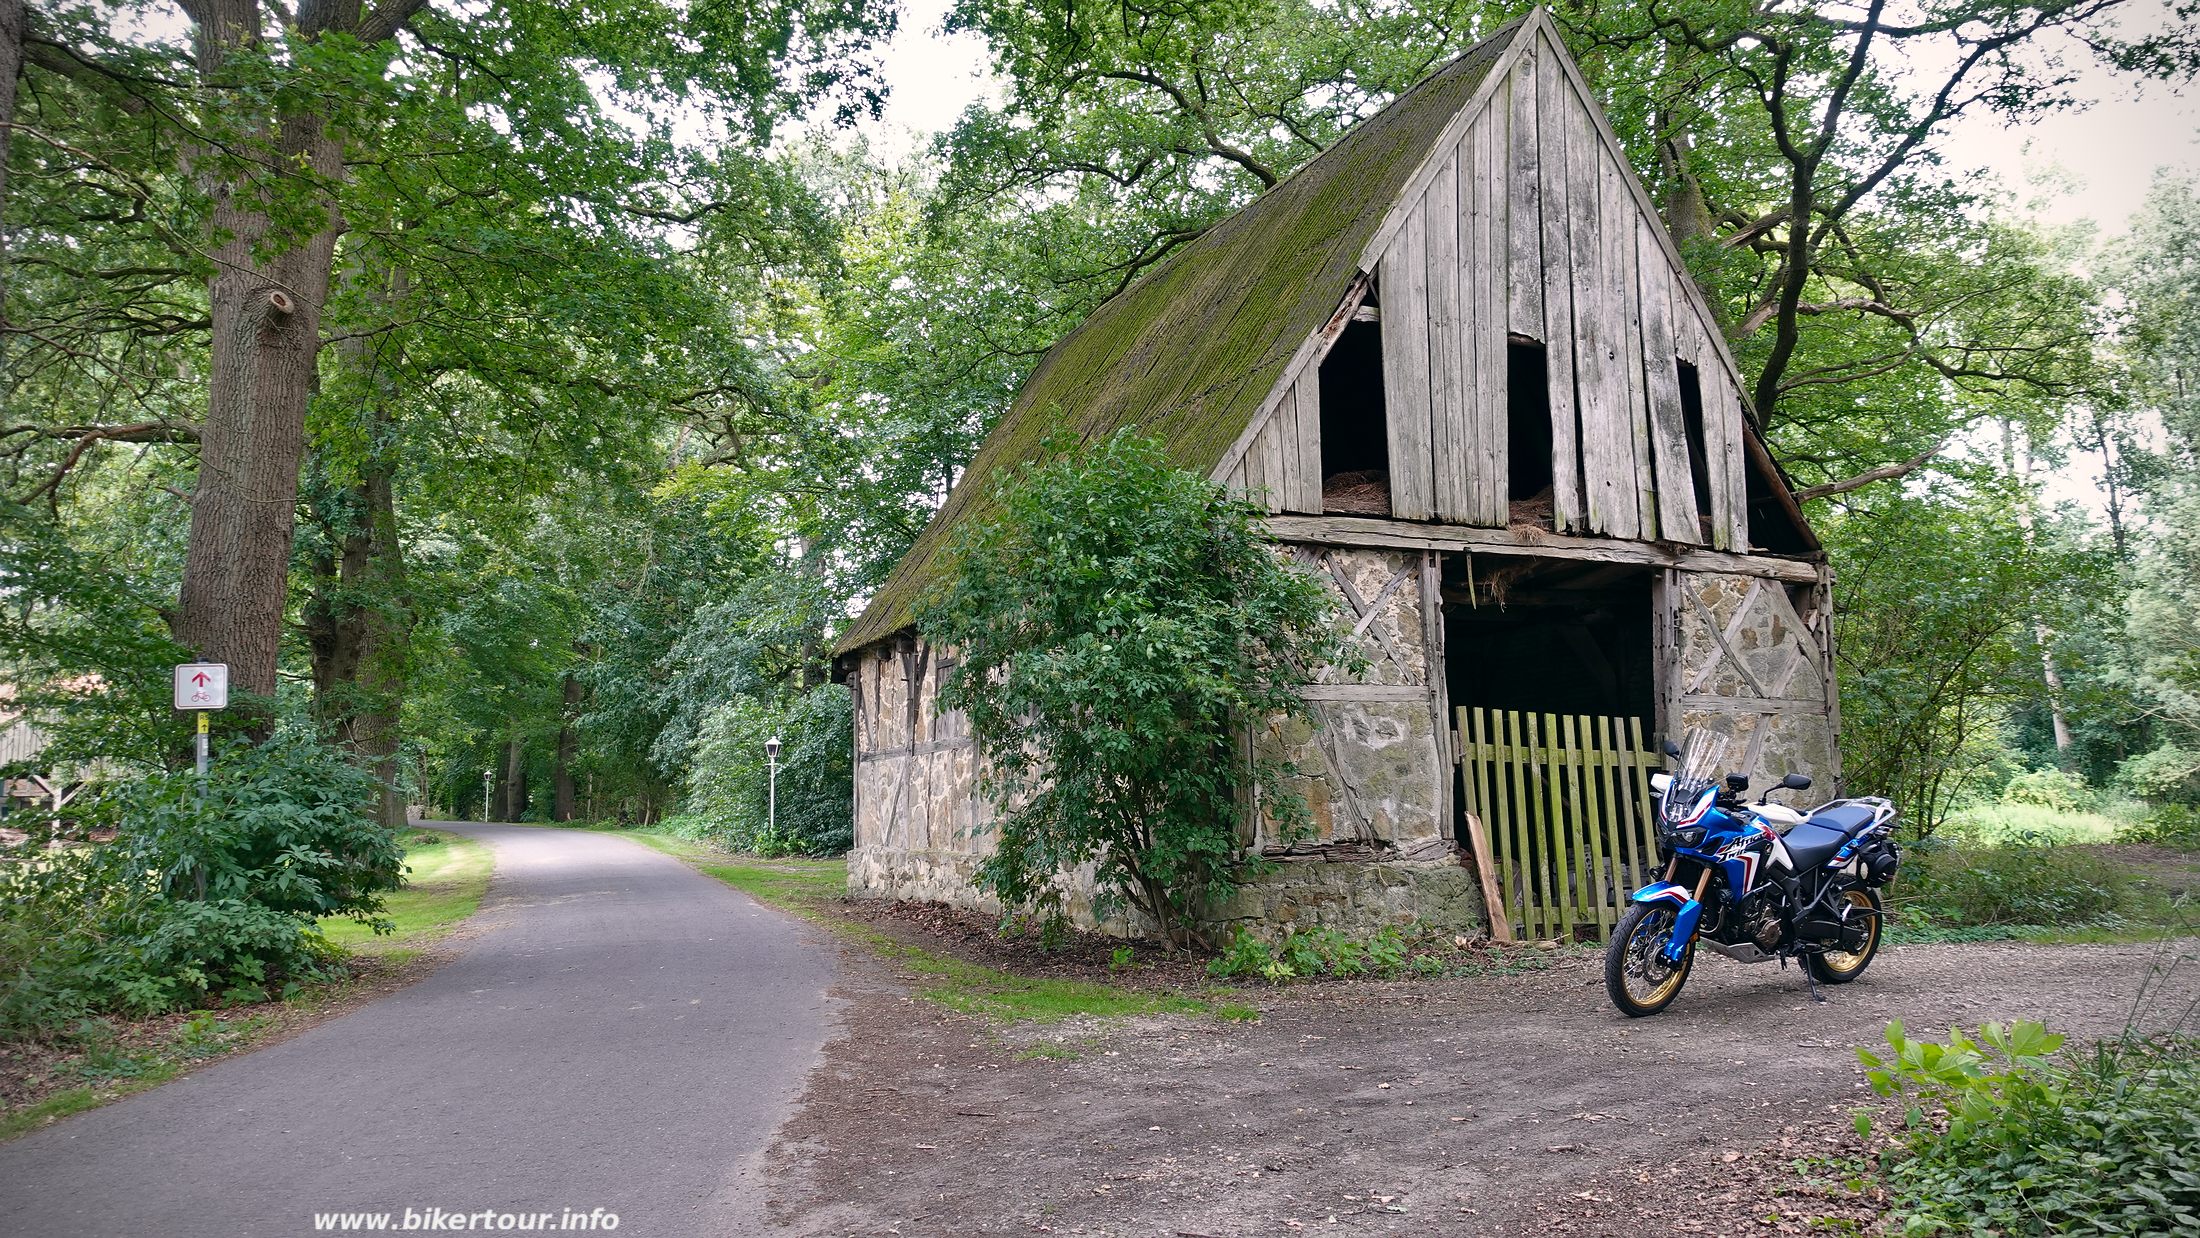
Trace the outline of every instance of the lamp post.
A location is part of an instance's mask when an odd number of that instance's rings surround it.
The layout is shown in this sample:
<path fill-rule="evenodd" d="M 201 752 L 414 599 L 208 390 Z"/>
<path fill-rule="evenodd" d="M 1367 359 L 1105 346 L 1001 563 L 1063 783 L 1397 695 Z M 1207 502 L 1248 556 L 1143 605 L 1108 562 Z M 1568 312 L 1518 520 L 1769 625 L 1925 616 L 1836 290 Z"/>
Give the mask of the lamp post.
<path fill-rule="evenodd" d="M 776 780 L 777 758 L 782 746 L 780 738 L 775 735 L 766 740 L 765 746 L 768 766 L 768 814 L 767 829 L 768 835 L 776 837 Z"/>
<path fill-rule="evenodd" d="M 483 773 L 484 793 L 483 814 L 482 821 L 487 824 L 491 818 L 491 787 L 494 769 L 485 769 Z"/>

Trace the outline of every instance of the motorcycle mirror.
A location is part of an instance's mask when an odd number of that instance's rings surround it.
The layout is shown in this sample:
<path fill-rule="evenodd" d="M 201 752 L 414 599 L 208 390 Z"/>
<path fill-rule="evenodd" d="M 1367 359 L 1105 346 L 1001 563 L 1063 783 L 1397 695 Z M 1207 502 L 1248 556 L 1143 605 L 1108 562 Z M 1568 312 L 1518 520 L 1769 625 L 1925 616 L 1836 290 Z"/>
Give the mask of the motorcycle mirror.
<path fill-rule="evenodd" d="M 1790 772 L 1781 780 L 1780 787 L 1784 789 L 1799 790 L 1806 790 L 1811 787 L 1813 781 L 1809 776 L 1795 772 Z"/>
<path fill-rule="evenodd" d="M 1667 757 L 1678 758 L 1681 752 L 1679 744 L 1669 738 L 1663 741 L 1662 748 Z"/>

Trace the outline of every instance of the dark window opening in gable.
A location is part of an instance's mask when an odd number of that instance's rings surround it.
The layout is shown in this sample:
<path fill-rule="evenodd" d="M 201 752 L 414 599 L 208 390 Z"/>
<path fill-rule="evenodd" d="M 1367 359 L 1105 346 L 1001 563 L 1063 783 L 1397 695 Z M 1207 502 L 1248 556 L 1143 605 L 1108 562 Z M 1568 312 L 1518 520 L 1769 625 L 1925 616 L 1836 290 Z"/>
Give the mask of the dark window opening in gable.
<path fill-rule="evenodd" d="M 1382 345 L 1379 320 L 1351 320 L 1320 365 L 1319 384 L 1323 511 L 1388 517 L 1391 511 L 1387 419 L 1382 367 Z"/>
<path fill-rule="evenodd" d="M 1552 493 L 1554 436 L 1549 395 L 1548 361 L 1545 346 L 1532 338 L 1516 335 L 1507 338 L 1507 440 L 1508 496 L 1511 523 L 1553 527 Z"/>
<path fill-rule="evenodd" d="M 1712 540 L 1711 525 L 1713 476 L 1708 451 L 1700 372 L 1697 366 L 1685 360 L 1677 360 L 1677 370 L 1680 398 L 1687 444 L 1687 454 L 1702 538 L 1707 543 Z"/>
<path fill-rule="evenodd" d="M 1811 542 L 1794 519 L 1774 486 L 1781 484 L 1774 479 L 1762 459 L 1745 456 L 1746 496 L 1748 507 L 1747 528 L 1750 545 L 1776 554 L 1801 555 L 1812 553 Z"/>

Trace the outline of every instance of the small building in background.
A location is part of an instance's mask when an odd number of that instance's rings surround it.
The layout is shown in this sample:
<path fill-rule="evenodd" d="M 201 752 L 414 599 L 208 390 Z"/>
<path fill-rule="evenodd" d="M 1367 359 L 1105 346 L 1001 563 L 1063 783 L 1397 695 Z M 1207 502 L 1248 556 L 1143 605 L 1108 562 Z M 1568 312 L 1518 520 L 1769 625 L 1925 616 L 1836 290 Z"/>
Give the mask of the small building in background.
<path fill-rule="evenodd" d="M 928 526 L 839 644 L 840 668 L 854 692 L 856 775 L 852 893 L 985 906 L 970 877 L 991 842 L 972 743 L 961 717 L 936 707 L 955 652 L 928 647 L 912 628 L 912 603 L 935 578 L 956 524 L 986 515 L 996 479 L 1059 428 L 1093 441 L 1127 425 L 1165 441 L 1174 461 L 1253 495 L 1289 553 L 1332 589 L 1368 659 L 1360 675 L 1322 668 L 1303 689 L 1320 725 L 1265 725 L 1251 741 L 1295 761 L 1318 828 L 1313 838 L 1281 838 L 1256 803 L 1240 826 L 1245 845 L 1280 862 L 1213 918 L 1269 931 L 1322 924 L 1357 933 L 1411 918 L 1454 931 L 1598 938 L 1654 864 L 1646 781 L 1658 738 L 1701 727 L 1728 735 L 1733 767 L 1765 783 L 1793 770 L 1813 776 L 1819 801 L 1840 788 L 1830 577 L 1821 548 L 1763 440 L 1719 328 L 1548 16 L 1538 9 L 1451 62 L 1097 310 L 1047 354 Z M 1092 923 L 1090 889 L 1071 889 L 1068 906 Z"/>

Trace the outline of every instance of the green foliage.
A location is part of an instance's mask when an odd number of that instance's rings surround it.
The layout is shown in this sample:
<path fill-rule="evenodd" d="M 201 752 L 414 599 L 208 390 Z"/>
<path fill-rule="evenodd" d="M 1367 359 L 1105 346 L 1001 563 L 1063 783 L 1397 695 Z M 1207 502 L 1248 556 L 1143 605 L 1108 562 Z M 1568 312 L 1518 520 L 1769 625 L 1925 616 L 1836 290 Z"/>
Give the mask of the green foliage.
<path fill-rule="evenodd" d="M 2126 866 L 2085 848 L 2016 842 L 2002 845 L 1920 845 L 1906 851 L 1900 880 L 1892 889 L 1897 925 L 1926 924 L 1976 929 L 2000 926 L 2041 926 L 2067 928 L 2102 921 L 2131 909 L 2137 893 L 2135 879 Z"/>
<path fill-rule="evenodd" d="M 1887 1052 L 1858 1051 L 1875 1092 L 1909 1101 L 1905 1130 L 1881 1166 L 1902 1233 L 2152 1235 L 2200 1228 L 2200 1130 L 2190 1116 L 2200 1104 L 2200 1045 L 2186 1039 L 2102 1045 L 2090 1061 L 2070 1065 L 2049 1060 L 2065 1039 L 2034 1022 L 1987 1023 L 1974 1038 L 1954 1030 L 1945 1044 L 1911 1039 L 1898 1020 L 1887 1027 Z"/>
<path fill-rule="evenodd" d="M 0 872 L 0 1035 L 49 1034 L 92 1012 L 149 1014 L 204 1002 L 261 1000 L 293 981 L 325 975 L 333 955 L 313 926 L 319 916 L 344 916 L 371 923 L 383 909 L 381 894 L 397 886 L 403 856 L 393 835 L 363 815 L 372 781 L 338 753 L 302 736 L 280 735 L 264 745 L 233 744 L 220 752 L 203 805 L 191 774 L 158 774 L 112 790 L 95 801 L 88 820 L 118 831 L 112 843 L 67 843 Z"/>
<path fill-rule="evenodd" d="M 2004 786 L 2001 797 L 2005 803 L 2035 806 L 2063 813 L 2078 813 L 2092 811 L 2097 805 L 2097 798 L 2081 777 L 2059 769 L 2042 769 L 2019 774 Z"/>
<path fill-rule="evenodd" d="M 2186 850 L 2200 851 L 2200 808 L 2182 804 L 2170 804 L 2153 810 L 2139 823 L 2126 832 L 2125 837 L 2128 841 L 2154 844 Z"/>
<path fill-rule="evenodd" d="M 1235 887 L 1242 794 L 1259 784 L 1262 804 L 1287 825 L 1306 814 L 1275 763 L 1248 759 L 1237 740 L 1248 719 L 1307 714 L 1295 687 L 1305 667 L 1343 658 L 1325 589 L 1286 564 L 1260 526 L 1258 511 L 1202 477 L 1169 467 L 1162 445 L 1126 431 L 1077 452 L 1061 441 L 1002 480 L 995 516 L 959 528 L 947 582 L 922 602 L 919 624 L 931 647 L 961 659 L 941 696 L 943 707 L 963 710 L 986 765 L 984 790 L 997 807 L 998 845 L 979 870 L 978 881 L 1014 908 L 1052 903 L 1058 876 L 1092 863 L 1098 886 L 1142 911 L 1167 939 L 1175 940 L 1202 903 Z"/>
<path fill-rule="evenodd" d="M 1209 963 L 1208 974 L 1219 979 L 1260 979 L 1272 984 L 1319 977 L 1398 976 L 1410 968 L 1417 974 L 1439 974 L 1445 969 L 1440 958 L 1430 955 L 1408 956 L 1410 945 L 1406 932 L 1395 925 L 1385 925 L 1365 941 L 1353 939 L 1327 926 L 1310 930 L 1291 929 L 1273 943 L 1239 929 L 1224 952 Z"/>
<path fill-rule="evenodd" d="M 688 780 L 687 817 L 701 822 L 706 836 L 735 850 L 763 856 L 833 854 L 846 850 L 852 840 L 852 703 L 847 687 L 828 683 L 796 697 L 781 708 L 753 697 L 738 697 L 710 713 L 705 719 Z M 768 821 L 770 779 L 764 745 L 774 735 L 783 742 L 778 765 L 776 829 Z"/>
<path fill-rule="evenodd" d="M 2133 757 L 2119 767 L 2117 777 L 2119 784 L 2133 794 L 2157 804 L 2191 807 L 2200 806 L 2200 754 L 2173 744 L 2165 744 L 2153 750 Z"/>

